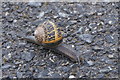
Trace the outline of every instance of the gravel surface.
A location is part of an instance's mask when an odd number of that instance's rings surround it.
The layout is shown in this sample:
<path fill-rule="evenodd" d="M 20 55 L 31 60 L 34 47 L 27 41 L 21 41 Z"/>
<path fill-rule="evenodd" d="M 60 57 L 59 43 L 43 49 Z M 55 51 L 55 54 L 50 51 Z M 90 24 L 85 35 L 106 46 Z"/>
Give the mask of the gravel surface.
<path fill-rule="evenodd" d="M 97 4 L 91 3 L 47 3 L 49 2 L 43 3 L 35 3 L 29 2 L 25 3 L 21 2 L 3 2 L 2 5 L 2 27 L 3 29 L 2 34 L 3 32 L 2 39 L 2 56 L 3 60 L 2 65 L 3 78 L 7 77 L 12 78 L 17 78 L 15 77 L 22 78 L 30 77 L 39 78 L 63 78 L 61 77 L 68 78 L 118 78 L 118 49 L 120 49 L 118 46 L 118 36 L 119 38 L 118 31 L 119 26 L 118 19 L 119 3 L 113 3 L 115 2 L 109 3 L 95 3 Z M 80 65 L 78 64 L 80 63 L 74 63 L 68 59 L 68 58 L 63 55 L 54 52 L 50 50 L 45 49 L 41 46 L 35 45 L 36 44 L 29 43 L 19 37 L 19 35 L 33 35 L 33 33 L 38 24 L 47 19 L 52 20 L 62 28 L 62 32 L 64 37 L 63 43 L 68 45 L 80 53 L 80 57 L 82 57 Z"/>

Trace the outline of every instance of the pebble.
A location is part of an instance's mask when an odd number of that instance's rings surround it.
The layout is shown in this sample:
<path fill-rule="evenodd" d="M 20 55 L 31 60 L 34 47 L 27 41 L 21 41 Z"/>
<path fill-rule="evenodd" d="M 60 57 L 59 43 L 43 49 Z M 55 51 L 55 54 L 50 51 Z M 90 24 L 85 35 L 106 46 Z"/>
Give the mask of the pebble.
<path fill-rule="evenodd" d="M 18 21 L 16 19 L 12 22 L 16 23 Z"/>
<path fill-rule="evenodd" d="M 61 12 L 59 12 L 59 16 L 64 17 L 68 17 L 69 15 L 65 13 Z"/>
<path fill-rule="evenodd" d="M 94 64 L 94 62 L 92 61 L 88 61 L 86 62 L 90 65 L 88 66 L 93 66 Z"/>
<path fill-rule="evenodd" d="M 99 72 L 103 73 L 107 73 L 111 70 L 107 68 L 103 68 L 99 70 L 101 71 Z"/>
<path fill-rule="evenodd" d="M 115 55 L 111 54 L 107 56 L 110 58 L 114 58 L 114 56 Z"/>
<path fill-rule="evenodd" d="M 23 72 L 17 72 L 17 78 L 23 78 Z"/>
<path fill-rule="evenodd" d="M 55 73 L 51 74 L 52 78 L 60 78 L 60 74 L 58 73 Z"/>
<path fill-rule="evenodd" d="M 43 70 L 45 71 L 39 72 L 37 77 L 40 78 L 44 78 L 48 76 L 49 71 L 47 70 Z"/>
<path fill-rule="evenodd" d="M 65 73 L 69 71 L 70 71 L 71 68 L 69 67 L 64 67 L 66 66 L 62 67 L 63 72 L 65 72 Z"/>
<path fill-rule="evenodd" d="M 74 75 L 70 75 L 69 78 L 76 78 Z"/>
<path fill-rule="evenodd" d="M 12 56 L 10 52 L 9 54 L 4 55 L 3 59 L 7 61 L 10 59 L 11 59 Z"/>
<path fill-rule="evenodd" d="M 73 48 L 76 46 L 72 45 L 72 49 Z"/>
<path fill-rule="evenodd" d="M 98 46 L 94 46 L 93 49 L 93 50 L 98 51 L 103 50 L 103 48 Z"/>
<path fill-rule="evenodd" d="M 81 39 L 87 42 L 88 43 L 92 43 L 93 40 L 93 36 L 89 34 L 82 34 L 78 37 Z"/>
<path fill-rule="evenodd" d="M 7 69 L 13 66 L 9 64 L 6 64 L 2 66 L 1 69 Z"/>
<path fill-rule="evenodd" d="M 21 58 L 25 60 L 26 61 L 30 61 L 34 58 L 35 54 L 33 53 L 25 52 L 27 53 L 22 53 L 21 56 Z"/>
<path fill-rule="evenodd" d="M 41 18 L 44 16 L 45 12 L 40 12 L 38 16 L 36 17 L 40 19 Z"/>
<path fill-rule="evenodd" d="M 96 29 L 97 28 L 97 24 L 95 23 L 90 23 L 88 27 L 91 29 Z"/>
<path fill-rule="evenodd" d="M 98 16 L 101 16 L 103 14 L 101 13 L 97 13 Z"/>
<path fill-rule="evenodd" d="M 104 78 L 105 75 L 103 74 L 99 74 L 98 73 L 97 78 Z"/>
<path fill-rule="evenodd" d="M 9 47 L 11 46 L 7 46 L 7 49 L 11 48 Z"/>
<path fill-rule="evenodd" d="M 39 2 L 34 2 L 34 0 L 29 0 L 31 1 L 27 4 L 32 7 L 37 7 L 43 5 Z"/>
<path fill-rule="evenodd" d="M 24 45 L 25 47 L 26 43 L 20 42 L 19 41 L 19 46 L 23 47 Z"/>
<path fill-rule="evenodd" d="M 113 36 L 109 35 L 106 35 L 105 38 L 108 43 L 112 43 L 114 40 Z"/>

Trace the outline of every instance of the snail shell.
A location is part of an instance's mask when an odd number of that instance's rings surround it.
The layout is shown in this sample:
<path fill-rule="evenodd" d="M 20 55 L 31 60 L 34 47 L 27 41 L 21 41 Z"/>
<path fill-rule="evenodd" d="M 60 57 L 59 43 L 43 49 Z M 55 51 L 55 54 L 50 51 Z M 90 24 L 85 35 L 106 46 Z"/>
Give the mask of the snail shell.
<path fill-rule="evenodd" d="M 43 24 L 40 24 L 36 29 L 34 33 L 36 39 L 39 43 L 50 44 L 57 44 L 59 42 L 60 43 L 63 38 L 62 39 L 62 35 L 61 32 L 60 27 L 56 26 L 56 24 L 51 21 L 47 20 L 48 21 L 43 22 Z"/>

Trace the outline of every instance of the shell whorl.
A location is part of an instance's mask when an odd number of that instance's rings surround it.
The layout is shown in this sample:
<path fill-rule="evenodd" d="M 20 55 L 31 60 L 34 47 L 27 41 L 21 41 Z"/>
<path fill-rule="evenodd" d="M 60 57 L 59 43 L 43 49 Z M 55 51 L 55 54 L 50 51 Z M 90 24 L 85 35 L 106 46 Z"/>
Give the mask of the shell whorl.
<path fill-rule="evenodd" d="M 38 26 L 35 31 L 34 34 L 36 39 L 39 43 L 43 43 L 41 42 L 44 41 L 45 37 L 45 33 L 43 27 L 39 26 Z"/>
<path fill-rule="evenodd" d="M 56 24 L 48 20 L 46 21 L 42 24 L 37 27 L 34 33 L 36 40 L 40 43 L 54 43 L 60 40 L 62 40 L 62 38 L 61 31 L 59 27 L 55 25 Z"/>

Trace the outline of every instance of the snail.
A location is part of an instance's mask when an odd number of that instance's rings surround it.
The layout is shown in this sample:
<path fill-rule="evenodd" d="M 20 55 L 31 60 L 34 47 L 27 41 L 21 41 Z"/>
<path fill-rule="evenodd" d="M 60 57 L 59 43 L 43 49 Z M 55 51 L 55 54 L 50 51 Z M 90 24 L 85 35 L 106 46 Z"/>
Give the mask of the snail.
<path fill-rule="evenodd" d="M 27 36 L 23 38 L 30 42 L 40 45 L 44 46 L 45 48 L 50 49 L 53 51 L 57 52 L 58 53 L 64 54 L 69 57 L 72 61 L 76 61 L 78 60 L 77 53 L 76 51 L 66 45 L 62 43 L 63 38 L 61 33 L 61 29 L 53 22 L 49 20 L 44 21 L 41 25 L 40 23 L 37 28 L 36 28 L 34 32 L 34 36 Z"/>
<path fill-rule="evenodd" d="M 36 29 L 34 33 L 36 39 L 38 43 L 42 43 L 44 46 L 53 48 L 54 47 L 58 46 L 62 41 L 63 38 L 61 32 L 60 27 L 56 26 L 55 23 L 51 22 L 53 21 L 46 20 L 48 21 L 43 22 L 43 24 L 40 24 Z"/>

